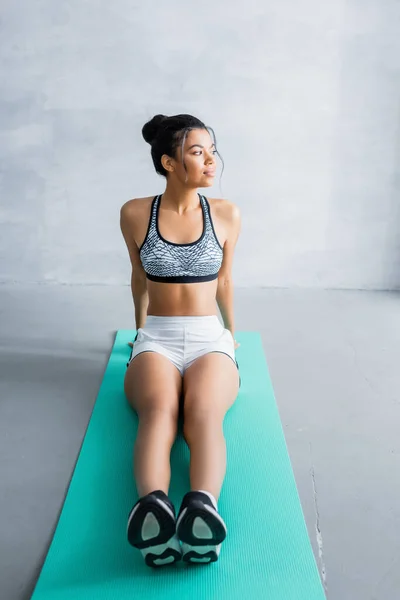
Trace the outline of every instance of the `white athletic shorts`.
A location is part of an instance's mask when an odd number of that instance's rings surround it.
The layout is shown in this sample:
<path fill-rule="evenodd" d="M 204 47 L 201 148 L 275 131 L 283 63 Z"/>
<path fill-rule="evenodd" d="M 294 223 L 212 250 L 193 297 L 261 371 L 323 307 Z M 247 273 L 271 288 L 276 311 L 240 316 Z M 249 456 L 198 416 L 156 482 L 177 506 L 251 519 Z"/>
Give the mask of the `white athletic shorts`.
<path fill-rule="evenodd" d="M 222 325 L 216 315 L 208 316 L 161 316 L 147 315 L 145 327 L 137 329 L 137 337 L 134 342 L 127 368 L 135 357 L 143 352 L 151 351 L 159 353 L 167 357 L 178 369 L 182 375 L 189 366 L 198 358 L 210 352 L 219 352 L 228 355 L 239 369 L 235 355 L 234 340 L 231 332 Z"/>

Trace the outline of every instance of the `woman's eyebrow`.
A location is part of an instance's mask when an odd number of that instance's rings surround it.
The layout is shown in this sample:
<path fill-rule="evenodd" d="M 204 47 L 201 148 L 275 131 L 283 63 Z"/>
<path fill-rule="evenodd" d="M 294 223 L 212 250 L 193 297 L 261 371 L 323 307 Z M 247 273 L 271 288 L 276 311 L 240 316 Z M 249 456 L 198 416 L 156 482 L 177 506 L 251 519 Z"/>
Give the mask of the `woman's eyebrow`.
<path fill-rule="evenodd" d="M 199 144 L 194 144 L 188 148 L 188 150 L 192 149 L 192 148 L 197 146 L 198 147 L 203 148 L 205 147 Z M 210 147 L 210 149 L 214 146 L 215 146 L 214 142 Z"/>

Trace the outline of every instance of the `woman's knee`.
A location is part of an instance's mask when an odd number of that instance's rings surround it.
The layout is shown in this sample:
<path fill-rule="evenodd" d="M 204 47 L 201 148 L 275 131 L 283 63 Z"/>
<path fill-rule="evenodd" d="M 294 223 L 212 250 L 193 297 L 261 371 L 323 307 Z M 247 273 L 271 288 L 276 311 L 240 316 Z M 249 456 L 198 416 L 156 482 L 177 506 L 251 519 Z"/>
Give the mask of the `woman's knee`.
<path fill-rule="evenodd" d="M 175 402 L 167 403 L 165 402 L 165 398 L 159 402 L 153 397 L 147 405 L 141 407 L 141 409 L 137 411 L 139 422 L 153 423 L 161 421 L 167 423 L 171 422 L 174 423 L 178 421 L 179 406 Z"/>
<path fill-rule="evenodd" d="M 171 445 L 176 438 L 178 433 L 178 414 L 176 410 L 173 406 L 169 407 L 152 405 L 137 412 L 138 418 L 138 431 L 141 435 L 141 439 L 145 438 L 150 439 L 156 439 L 164 441 L 169 440 Z"/>
<path fill-rule="evenodd" d="M 217 433 L 223 432 L 223 424 L 224 416 L 220 413 L 210 408 L 194 409 L 192 408 L 184 412 L 183 430 L 183 435 L 186 441 L 188 442 L 199 436 L 204 436 L 205 431 L 214 431 Z"/>

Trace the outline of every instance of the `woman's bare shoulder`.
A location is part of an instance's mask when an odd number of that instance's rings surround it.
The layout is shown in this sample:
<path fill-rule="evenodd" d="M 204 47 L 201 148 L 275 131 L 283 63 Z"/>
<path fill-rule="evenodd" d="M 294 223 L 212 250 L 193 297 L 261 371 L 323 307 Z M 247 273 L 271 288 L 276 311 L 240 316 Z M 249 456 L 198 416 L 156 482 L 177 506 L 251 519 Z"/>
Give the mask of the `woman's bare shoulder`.
<path fill-rule="evenodd" d="M 125 202 L 121 207 L 120 216 L 121 228 L 127 237 L 133 236 L 139 248 L 145 237 L 149 221 L 152 201 L 154 196 L 150 197 L 140 198 L 134 198 Z"/>
<path fill-rule="evenodd" d="M 226 199 L 216 198 L 207 198 L 211 206 L 215 211 L 218 214 L 222 217 L 230 217 L 234 212 L 238 210 L 238 206 L 231 201 Z"/>
<path fill-rule="evenodd" d="M 155 196 L 149 196 L 151 197 L 134 198 L 127 201 L 121 206 L 121 211 L 124 210 L 124 212 L 133 212 L 140 211 L 147 208 L 151 203 Z"/>

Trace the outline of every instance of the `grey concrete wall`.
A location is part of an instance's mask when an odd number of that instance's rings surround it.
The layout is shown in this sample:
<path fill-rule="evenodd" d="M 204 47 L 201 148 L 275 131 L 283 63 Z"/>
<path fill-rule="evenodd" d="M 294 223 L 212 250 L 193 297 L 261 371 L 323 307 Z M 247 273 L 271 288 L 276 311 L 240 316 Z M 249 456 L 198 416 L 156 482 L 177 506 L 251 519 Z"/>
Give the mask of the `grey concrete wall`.
<path fill-rule="evenodd" d="M 75 284 L 129 284 L 130 270 L 128 255 L 119 227 L 119 207 L 129 198 L 162 192 L 166 181 L 154 173 L 148 146 L 141 137 L 141 126 L 156 113 L 192 112 L 215 129 L 219 149 L 226 162 L 221 189 L 218 178 L 206 194 L 230 198 L 242 208 L 243 225 L 234 268 L 235 285 L 387 289 L 400 288 L 400 126 L 399 122 L 400 68 L 399 2 L 395 0 L 356 0 L 322 3 L 316 0 L 258 0 L 190 3 L 176 0 L 167 3 L 118 0 L 113 2 L 28 0 L 13 3 L 7 0 L 1 6 L 0 153 L 0 282 L 41 282 Z"/>

